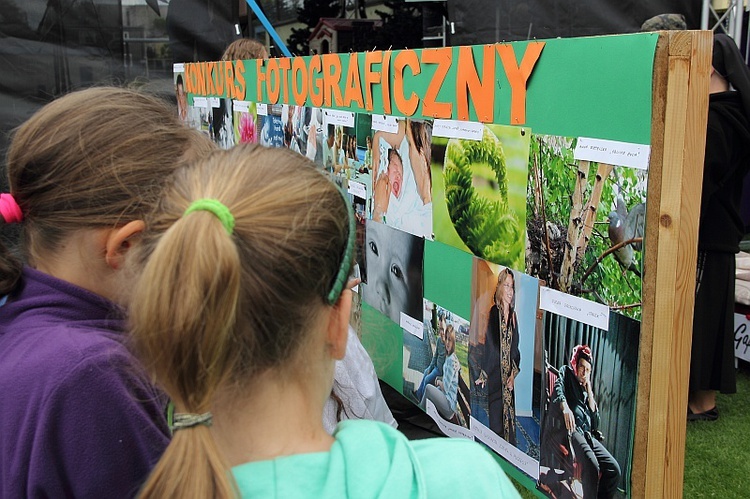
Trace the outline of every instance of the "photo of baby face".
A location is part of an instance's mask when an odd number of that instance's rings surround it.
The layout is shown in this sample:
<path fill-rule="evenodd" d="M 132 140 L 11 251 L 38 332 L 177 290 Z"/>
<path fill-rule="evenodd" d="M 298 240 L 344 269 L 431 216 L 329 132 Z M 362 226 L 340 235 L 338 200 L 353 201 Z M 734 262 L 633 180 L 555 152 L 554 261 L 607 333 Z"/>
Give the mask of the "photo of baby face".
<path fill-rule="evenodd" d="M 403 163 L 397 150 L 391 148 L 388 152 L 388 177 L 393 194 L 398 198 L 400 197 L 402 185 L 403 185 Z"/>
<path fill-rule="evenodd" d="M 363 301 L 383 313 L 396 323 L 400 323 L 401 312 L 421 321 L 423 291 L 422 278 L 424 239 L 374 221 L 368 220 L 366 224 L 366 232 L 364 249 L 366 266 L 367 284 L 361 285 Z"/>

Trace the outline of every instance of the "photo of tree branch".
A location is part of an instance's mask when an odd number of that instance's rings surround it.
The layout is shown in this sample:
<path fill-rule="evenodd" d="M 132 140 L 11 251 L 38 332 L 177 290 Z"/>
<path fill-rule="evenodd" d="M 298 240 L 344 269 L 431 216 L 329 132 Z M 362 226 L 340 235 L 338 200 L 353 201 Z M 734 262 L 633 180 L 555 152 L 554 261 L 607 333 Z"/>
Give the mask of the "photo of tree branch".
<path fill-rule="evenodd" d="M 526 272 L 544 281 L 548 287 L 608 305 L 610 309 L 640 320 L 642 260 L 647 172 L 642 170 L 574 159 L 575 139 L 552 136 L 532 135 L 529 159 L 529 173 L 527 199 L 527 223 Z"/>

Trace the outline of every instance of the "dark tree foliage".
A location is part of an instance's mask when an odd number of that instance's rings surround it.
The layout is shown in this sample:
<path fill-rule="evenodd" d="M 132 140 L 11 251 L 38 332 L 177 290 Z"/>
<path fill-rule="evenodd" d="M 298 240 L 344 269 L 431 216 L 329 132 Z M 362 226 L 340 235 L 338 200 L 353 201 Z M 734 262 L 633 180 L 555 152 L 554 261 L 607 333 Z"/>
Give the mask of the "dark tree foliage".
<path fill-rule="evenodd" d="M 375 38 L 377 49 L 383 50 L 390 49 L 419 48 L 423 47 L 422 7 L 420 3 L 407 3 L 403 0 L 384 1 L 384 6 L 391 10 L 387 11 L 376 10 L 377 15 L 383 20 L 383 27 L 379 29 Z"/>
<path fill-rule="evenodd" d="M 317 24 L 321 18 L 332 17 L 337 17 L 341 11 L 341 4 L 340 0 L 305 0 L 302 7 L 297 9 L 297 20 L 306 26 L 300 29 L 292 28 L 292 33 L 287 40 L 288 48 L 294 53 L 298 55 L 309 55 L 309 47 L 308 40 L 311 34 L 312 30 Z"/>

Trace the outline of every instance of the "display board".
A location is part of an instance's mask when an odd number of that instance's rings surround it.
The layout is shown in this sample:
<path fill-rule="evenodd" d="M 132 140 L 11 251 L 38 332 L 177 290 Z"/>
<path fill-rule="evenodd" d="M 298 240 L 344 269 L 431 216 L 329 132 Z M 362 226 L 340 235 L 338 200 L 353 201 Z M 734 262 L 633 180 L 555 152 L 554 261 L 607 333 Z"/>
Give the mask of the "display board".
<path fill-rule="evenodd" d="M 681 492 L 688 366 L 679 353 L 689 353 L 698 205 L 707 101 L 709 32 L 643 34 L 491 44 L 478 46 L 326 55 L 285 59 L 214 62 L 174 65 L 180 117 L 225 148 L 248 141 L 302 153 L 347 193 L 358 220 L 356 272 L 362 279 L 351 320 L 372 358 L 380 378 L 425 410 L 448 437 L 476 439 L 501 457 L 506 469 L 525 485 L 551 497 L 570 497 L 610 484 L 613 495 L 657 497 Z M 606 455 L 618 473 L 593 479 L 578 437 Z M 564 408 L 586 416 L 569 426 Z M 583 345 L 589 346 L 583 363 L 570 358 Z"/>

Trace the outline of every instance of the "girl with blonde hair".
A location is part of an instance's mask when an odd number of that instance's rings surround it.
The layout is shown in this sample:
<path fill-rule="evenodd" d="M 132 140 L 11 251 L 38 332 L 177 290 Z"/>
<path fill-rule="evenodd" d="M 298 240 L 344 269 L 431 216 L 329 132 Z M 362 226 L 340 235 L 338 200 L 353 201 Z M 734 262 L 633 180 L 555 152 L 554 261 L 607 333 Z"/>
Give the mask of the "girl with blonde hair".
<path fill-rule="evenodd" d="M 354 218 L 345 196 L 306 158 L 287 150 L 241 144 L 230 151 L 220 151 L 179 171 L 150 221 L 137 261 L 145 267 L 134 291 L 131 318 L 135 351 L 154 378 L 169 394 L 176 406 L 173 440 L 141 491 L 141 497 L 395 497 L 518 496 L 499 466 L 484 449 L 469 440 L 440 439 L 410 442 L 400 432 L 383 423 L 361 420 L 341 422 L 332 436 L 323 427 L 321 414 L 332 387 L 335 361 L 345 355 L 352 292 L 345 284 L 353 263 Z M 473 477 L 471 481 L 444 480 L 445 456 L 451 456 L 451 475 Z"/>
<path fill-rule="evenodd" d="M 164 398 L 147 380 L 124 345 L 123 305 L 129 288 L 123 265 L 125 257 L 139 240 L 145 214 L 155 207 L 165 180 L 179 164 L 212 150 L 209 140 L 181 125 L 174 109 L 156 99 L 134 91 L 114 88 L 94 88 L 66 95 L 45 106 L 14 132 L 7 157 L 7 174 L 11 192 L 0 194 L 0 230 L 8 224 L 22 224 L 22 260 L 0 246 L 0 485 L 0 497 L 126 497 L 134 494 L 169 442 L 169 434 L 164 415 Z"/>

